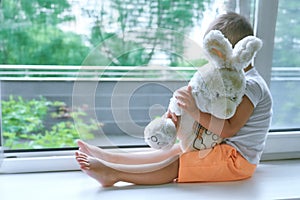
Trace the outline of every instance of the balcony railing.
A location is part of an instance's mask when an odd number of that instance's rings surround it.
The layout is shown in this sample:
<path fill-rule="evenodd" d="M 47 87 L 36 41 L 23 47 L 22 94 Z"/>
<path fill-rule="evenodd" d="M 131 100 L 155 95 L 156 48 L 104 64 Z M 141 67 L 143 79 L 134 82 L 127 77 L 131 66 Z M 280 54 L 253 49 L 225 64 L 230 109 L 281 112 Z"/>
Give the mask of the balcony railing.
<path fill-rule="evenodd" d="M 132 66 L 57 66 L 23 65 L 0 65 L 0 80 L 18 80 L 22 81 L 31 80 L 47 80 L 68 81 L 81 80 L 114 81 L 161 81 L 180 80 L 185 81 L 189 80 L 196 70 L 198 68 L 192 67 L 178 67 L 156 66 L 138 66 L 140 67 Z M 271 79 L 277 81 L 283 80 L 287 81 L 291 80 L 298 81 L 300 80 L 300 67 L 290 68 L 292 67 L 278 67 L 272 69 Z"/>
<path fill-rule="evenodd" d="M 167 107 L 170 99 L 174 91 L 180 87 L 185 86 L 196 69 L 193 67 L 167 67 L 163 66 L 159 67 L 149 66 L 134 67 L 120 66 L 111 67 L 105 66 L 36 66 L 0 65 L 0 100 L 7 100 L 12 96 L 20 96 L 26 99 L 33 99 L 42 96 L 49 100 L 64 102 L 68 107 L 85 105 L 89 105 L 87 110 L 99 121 L 104 124 L 103 133 L 110 135 L 122 135 L 129 133 L 137 136 L 141 136 L 143 132 L 143 127 L 149 123 L 150 117 L 162 115 Z M 274 102 L 273 128 L 280 129 L 287 127 L 292 128 L 299 128 L 298 120 L 299 102 L 294 100 L 298 98 L 300 83 L 300 68 L 272 68 L 272 74 L 271 89 Z M 81 81 L 79 85 L 74 82 Z M 118 81 L 123 81 L 119 85 Z"/>
<path fill-rule="evenodd" d="M 142 66 L 138 67 L 128 66 L 42 66 L 28 65 L 24 66 L 20 65 L 2 65 L 0 68 L 0 80 L 17 80 L 24 81 L 28 80 L 35 81 L 33 80 L 63 81 L 71 81 L 82 80 L 86 81 L 90 80 L 95 81 L 140 81 L 158 81 L 181 80 L 185 81 L 190 79 L 196 70 L 196 67 L 177 67 L 155 66 Z"/>
<path fill-rule="evenodd" d="M 300 67 L 280 67 L 274 68 L 273 66 L 271 76 L 271 80 L 277 81 L 275 80 L 282 81 L 300 81 Z"/>

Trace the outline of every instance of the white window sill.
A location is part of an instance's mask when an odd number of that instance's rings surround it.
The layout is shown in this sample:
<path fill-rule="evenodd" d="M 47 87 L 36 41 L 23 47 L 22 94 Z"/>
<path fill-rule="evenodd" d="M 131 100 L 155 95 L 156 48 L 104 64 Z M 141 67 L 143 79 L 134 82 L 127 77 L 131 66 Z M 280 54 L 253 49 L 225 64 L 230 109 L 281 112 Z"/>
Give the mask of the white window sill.
<path fill-rule="evenodd" d="M 123 200 L 142 199 L 146 200 L 185 199 L 214 199 L 247 200 L 291 199 L 300 199 L 300 194 L 299 190 L 300 180 L 299 170 L 300 164 L 300 160 L 290 160 L 288 161 L 264 161 L 258 167 L 253 177 L 249 179 L 241 181 L 214 183 L 171 184 L 151 186 L 137 186 L 127 183 L 121 182 L 110 188 L 103 188 L 94 180 L 83 173 L 78 171 L 72 172 L 31 173 L 15 174 L 0 174 L 0 189 L 1 199 L 15 200 L 22 199 L 41 200 L 65 199 L 79 200 L 84 199 L 88 200 L 93 199 L 114 199 Z"/>

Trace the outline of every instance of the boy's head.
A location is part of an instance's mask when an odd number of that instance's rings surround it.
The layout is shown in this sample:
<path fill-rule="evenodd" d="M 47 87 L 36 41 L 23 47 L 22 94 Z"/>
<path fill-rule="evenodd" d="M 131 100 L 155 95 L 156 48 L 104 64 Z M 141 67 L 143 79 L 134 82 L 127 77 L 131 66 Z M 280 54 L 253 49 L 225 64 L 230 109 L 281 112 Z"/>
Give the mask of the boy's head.
<path fill-rule="evenodd" d="M 248 20 L 244 17 L 236 13 L 232 12 L 229 13 L 221 15 L 214 20 L 210 25 L 205 34 L 205 35 L 212 30 L 218 30 L 222 32 L 225 37 L 229 40 L 233 47 L 234 47 L 236 43 L 242 39 L 247 36 L 254 35 L 253 33 L 253 29 L 251 25 Z"/>

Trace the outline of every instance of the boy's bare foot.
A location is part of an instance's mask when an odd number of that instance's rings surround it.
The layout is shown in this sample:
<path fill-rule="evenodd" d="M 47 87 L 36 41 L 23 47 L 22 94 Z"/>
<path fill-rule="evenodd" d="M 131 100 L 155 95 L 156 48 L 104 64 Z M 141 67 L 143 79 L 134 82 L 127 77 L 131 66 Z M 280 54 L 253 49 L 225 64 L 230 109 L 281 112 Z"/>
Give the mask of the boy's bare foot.
<path fill-rule="evenodd" d="M 90 156 L 95 157 L 100 159 L 104 159 L 104 154 L 105 154 L 102 149 L 95 146 L 89 144 L 81 140 L 78 140 L 77 143 L 79 147 L 79 150 L 84 153 Z"/>
<path fill-rule="evenodd" d="M 86 154 L 82 152 L 78 151 L 75 153 L 76 159 L 77 161 L 80 166 L 81 170 L 91 177 L 98 181 L 103 187 L 108 187 L 112 186 L 118 181 L 116 177 L 117 171 L 108 167 L 102 163 L 101 162 L 101 161 Z"/>

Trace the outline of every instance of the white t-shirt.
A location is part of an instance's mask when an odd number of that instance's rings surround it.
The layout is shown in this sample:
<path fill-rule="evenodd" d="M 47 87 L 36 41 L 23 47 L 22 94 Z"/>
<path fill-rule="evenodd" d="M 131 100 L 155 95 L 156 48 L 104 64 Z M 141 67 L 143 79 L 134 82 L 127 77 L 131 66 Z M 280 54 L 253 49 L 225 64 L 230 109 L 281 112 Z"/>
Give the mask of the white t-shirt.
<path fill-rule="evenodd" d="M 266 136 L 268 132 L 270 126 L 272 114 L 272 98 L 269 90 L 267 85 L 264 80 L 259 74 L 254 67 L 245 73 L 246 79 L 246 89 L 245 94 L 250 100 L 254 106 L 254 110 L 248 121 L 246 123 L 235 136 L 225 139 L 225 143 L 230 145 L 237 149 L 250 163 L 254 164 L 258 164 L 265 145 Z"/>

